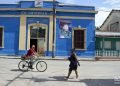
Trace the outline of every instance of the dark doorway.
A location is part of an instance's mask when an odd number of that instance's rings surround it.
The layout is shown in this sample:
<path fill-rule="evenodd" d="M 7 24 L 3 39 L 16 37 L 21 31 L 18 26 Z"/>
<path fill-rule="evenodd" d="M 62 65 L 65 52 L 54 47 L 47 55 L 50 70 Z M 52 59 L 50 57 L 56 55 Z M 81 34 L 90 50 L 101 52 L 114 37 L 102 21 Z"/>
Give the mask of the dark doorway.
<path fill-rule="evenodd" d="M 35 51 L 37 51 L 37 39 L 30 39 L 30 47 L 33 45 L 35 45 Z"/>
<path fill-rule="evenodd" d="M 79 49 L 85 49 L 85 30 L 83 30 L 77 29 L 79 30 L 74 30 L 74 48 Z"/>

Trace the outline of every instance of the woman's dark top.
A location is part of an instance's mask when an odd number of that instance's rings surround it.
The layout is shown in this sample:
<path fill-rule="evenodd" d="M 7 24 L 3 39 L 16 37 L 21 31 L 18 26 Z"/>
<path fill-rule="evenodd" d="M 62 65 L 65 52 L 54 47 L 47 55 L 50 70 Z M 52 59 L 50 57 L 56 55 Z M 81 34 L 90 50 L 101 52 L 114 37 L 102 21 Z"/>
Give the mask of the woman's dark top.
<path fill-rule="evenodd" d="M 78 64 L 78 62 L 76 58 L 76 55 L 74 53 L 72 54 L 71 55 L 68 59 L 70 62 L 70 63 L 69 67 L 73 69 L 76 69 Z"/>

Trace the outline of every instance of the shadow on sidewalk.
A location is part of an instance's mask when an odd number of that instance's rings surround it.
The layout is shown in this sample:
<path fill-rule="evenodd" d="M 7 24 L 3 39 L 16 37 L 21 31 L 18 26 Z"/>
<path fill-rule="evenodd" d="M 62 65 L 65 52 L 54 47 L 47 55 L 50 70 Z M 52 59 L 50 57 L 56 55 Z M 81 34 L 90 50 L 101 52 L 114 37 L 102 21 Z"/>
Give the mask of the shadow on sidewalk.
<path fill-rule="evenodd" d="M 119 84 L 116 84 L 114 79 L 75 79 L 71 78 L 67 80 L 63 77 L 65 76 L 56 76 L 54 77 L 48 77 L 51 79 L 36 79 L 33 81 L 37 82 L 41 82 L 54 81 L 68 82 L 79 83 L 85 83 L 86 85 L 87 86 L 120 86 L 120 81 Z"/>
<path fill-rule="evenodd" d="M 82 82 L 86 84 L 86 86 L 120 86 L 120 84 L 115 84 L 115 83 L 114 79 L 84 79 L 79 81 Z"/>
<path fill-rule="evenodd" d="M 23 78 L 23 77 L 20 79 L 30 79 L 34 81 L 35 82 L 49 82 L 47 81 L 51 82 L 49 81 L 54 82 L 68 82 L 79 83 L 83 83 L 87 86 L 120 86 L 120 84 L 116 84 L 115 80 L 113 79 L 75 79 L 71 78 L 67 80 L 66 81 L 65 76 L 53 76 L 55 77 L 41 78 L 34 78 L 36 77 L 32 78 Z M 119 83 L 120 83 L 120 82 L 119 81 Z"/>
<path fill-rule="evenodd" d="M 22 71 L 18 69 L 12 69 L 11 71 L 17 72 L 15 71 Z"/>
<path fill-rule="evenodd" d="M 25 73 L 23 72 L 20 73 L 20 74 L 15 77 L 11 80 L 7 80 L 10 81 L 4 86 L 9 86 L 11 84 L 17 79 Z"/>
<path fill-rule="evenodd" d="M 60 76 L 46 77 L 31 77 L 33 78 L 25 77 L 19 77 L 21 76 L 25 73 L 23 72 L 21 73 L 15 77 L 11 80 L 9 80 L 9 82 L 4 86 L 8 86 L 12 83 L 17 79 L 22 79 L 20 80 L 29 79 L 31 82 L 31 80 L 35 83 L 37 83 L 42 82 L 40 83 L 45 82 L 50 82 L 48 83 L 52 82 L 56 82 L 54 83 L 59 82 L 61 82 L 61 86 L 63 81 L 65 83 L 69 82 L 70 83 L 77 83 L 79 86 L 80 82 L 82 85 L 84 82 L 85 86 L 120 86 L 120 82 L 115 82 L 115 80 L 113 79 L 80 79 L 82 78 L 78 79 L 71 78 L 67 80 L 66 81 L 65 76 Z M 10 71 L 20 71 L 17 69 L 13 69 Z"/>

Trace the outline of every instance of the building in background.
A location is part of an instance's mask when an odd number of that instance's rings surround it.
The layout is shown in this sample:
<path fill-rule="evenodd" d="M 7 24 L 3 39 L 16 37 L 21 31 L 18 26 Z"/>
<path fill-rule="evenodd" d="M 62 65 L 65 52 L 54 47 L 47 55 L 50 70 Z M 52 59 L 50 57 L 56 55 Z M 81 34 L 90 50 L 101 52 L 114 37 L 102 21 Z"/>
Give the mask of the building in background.
<path fill-rule="evenodd" d="M 96 56 L 106 56 L 110 57 L 111 56 L 113 57 L 120 56 L 120 18 L 119 13 L 120 15 L 120 10 L 112 10 L 111 12 L 105 21 L 101 26 L 99 30 L 101 31 L 96 31 Z"/>
<path fill-rule="evenodd" d="M 41 2 L 38 1 L 40 0 L 36 0 L 39 2 L 31 1 L 21 1 L 17 4 L 0 4 L 0 55 L 21 55 L 26 53 L 26 52 L 30 47 L 33 43 L 36 47 L 36 51 L 40 54 L 44 54 L 46 56 L 51 56 L 52 54 L 53 36 L 53 32 L 55 35 L 55 56 L 68 56 L 70 53 L 70 49 L 75 48 L 78 56 L 94 57 L 95 55 L 95 15 L 96 11 L 94 6 L 82 6 L 65 4 L 55 1 L 56 9 L 56 17 L 55 22 L 56 20 L 55 26 L 56 26 L 55 31 L 54 33 L 53 30 L 53 1 L 49 0 L 45 0 Z"/>

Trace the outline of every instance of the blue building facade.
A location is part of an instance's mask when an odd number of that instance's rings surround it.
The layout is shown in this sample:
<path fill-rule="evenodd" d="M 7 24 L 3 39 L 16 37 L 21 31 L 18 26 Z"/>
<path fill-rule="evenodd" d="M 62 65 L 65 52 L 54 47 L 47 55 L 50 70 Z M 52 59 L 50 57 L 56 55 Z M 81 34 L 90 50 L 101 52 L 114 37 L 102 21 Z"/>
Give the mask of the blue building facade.
<path fill-rule="evenodd" d="M 56 11 L 56 16 L 55 22 L 56 20 L 55 27 L 55 32 L 53 29 L 53 2 L 49 0 L 49 1 L 44 0 L 43 2 L 27 1 L 21 1 L 17 4 L 0 4 L 0 55 L 21 55 L 26 53 L 26 52 L 30 47 L 33 43 L 36 47 L 36 51 L 40 54 L 44 54 L 46 56 L 51 56 L 52 54 L 53 38 L 53 34 L 55 34 L 55 56 L 67 56 L 70 54 L 70 50 L 74 47 L 78 56 L 93 57 L 95 54 L 95 16 L 96 10 L 95 12 L 95 7 L 91 6 L 82 6 L 63 4 L 61 3 L 56 1 L 55 3 Z"/>

